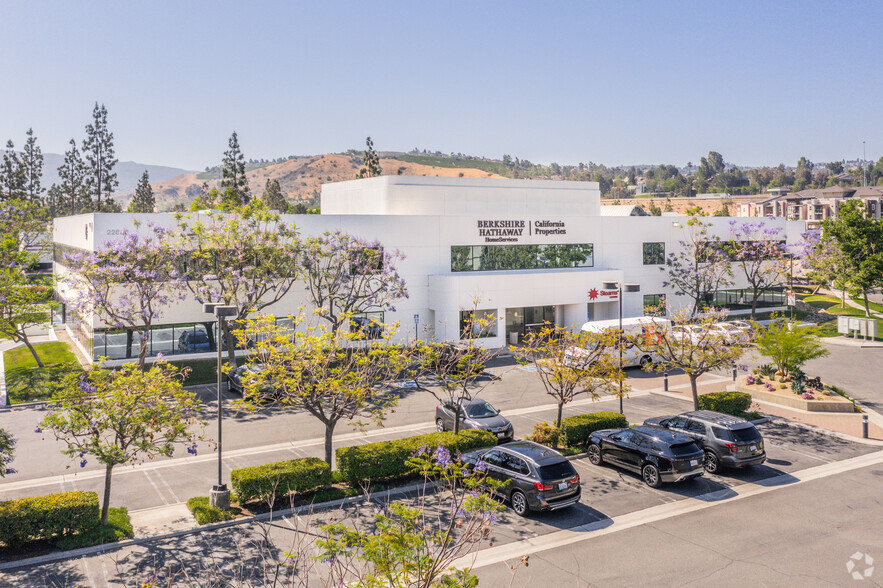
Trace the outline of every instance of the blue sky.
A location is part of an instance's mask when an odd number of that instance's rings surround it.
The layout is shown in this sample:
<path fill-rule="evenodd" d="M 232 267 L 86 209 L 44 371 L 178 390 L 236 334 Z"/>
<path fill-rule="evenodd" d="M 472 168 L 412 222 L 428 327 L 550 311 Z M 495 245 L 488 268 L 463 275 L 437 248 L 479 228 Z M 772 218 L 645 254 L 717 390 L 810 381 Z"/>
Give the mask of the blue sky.
<path fill-rule="evenodd" d="M 261 1 L 41 2 L 0 0 L 0 139 L 12 138 L 20 146 L 27 128 L 33 126 L 44 151 L 62 153 L 71 137 L 81 139 L 95 101 L 106 103 L 119 159 L 198 169 L 219 162 L 232 129 L 237 129 L 245 156 L 257 158 L 361 149 L 368 134 L 380 150 L 432 149 L 500 157 L 505 153 L 543 163 L 695 163 L 712 148 L 739 165 L 795 164 L 802 154 L 814 161 L 860 158 L 864 140 L 869 161 L 883 156 L 883 2 L 491 2 L 307 2 Z"/>

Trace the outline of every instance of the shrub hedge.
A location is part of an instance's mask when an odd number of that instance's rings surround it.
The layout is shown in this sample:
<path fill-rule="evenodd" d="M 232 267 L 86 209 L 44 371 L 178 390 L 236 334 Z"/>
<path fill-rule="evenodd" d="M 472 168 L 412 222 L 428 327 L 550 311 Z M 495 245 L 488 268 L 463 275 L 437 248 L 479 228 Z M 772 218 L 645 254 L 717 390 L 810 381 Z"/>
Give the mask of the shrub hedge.
<path fill-rule="evenodd" d="M 751 404 L 751 397 L 749 393 L 735 392 L 720 392 L 700 395 L 698 399 L 698 405 L 700 410 L 708 410 L 720 412 L 736 416 L 743 416 Z"/>
<path fill-rule="evenodd" d="M 193 497 L 187 500 L 186 505 L 193 515 L 199 525 L 208 524 L 223 521 L 232 520 L 240 509 L 223 509 L 211 506 L 209 497 L 203 496 Z"/>
<path fill-rule="evenodd" d="M 332 477 L 330 467 L 326 462 L 318 458 L 311 457 L 271 463 L 259 466 L 236 469 L 231 472 L 231 482 L 234 490 L 239 497 L 241 504 L 259 500 L 265 500 L 272 494 L 276 500 L 292 492 L 301 493 L 316 489 L 332 483 Z"/>
<path fill-rule="evenodd" d="M 91 530 L 100 523 L 100 512 L 98 496 L 95 491 L 73 491 L 18 499 L 0 502 L 0 540 L 8 546 L 17 547 L 29 541 L 51 538 L 72 533 L 82 533 Z"/>
<path fill-rule="evenodd" d="M 562 419 L 559 435 L 559 442 L 568 447 L 583 447 L 590 433 L 598 430 L 628 427 L 628 422 L 623 414 L 612 412 L 597 412 L 566 417 Z"/>
<path fill-rule="evenodd" d="M 407 461 L 420 447 L 434 448 L 442 446 L 448 449 L 452 454 L 495 445 L 497 437 L 486 431 L 468 429 L 456 435 L 452 432 L 434 433 L 406 438 L 357 446 L 337 448 L 336 453 L 337 467 L 345 479 L 353 486 L 371 480 L 406 476 L 413 473 Z"/>

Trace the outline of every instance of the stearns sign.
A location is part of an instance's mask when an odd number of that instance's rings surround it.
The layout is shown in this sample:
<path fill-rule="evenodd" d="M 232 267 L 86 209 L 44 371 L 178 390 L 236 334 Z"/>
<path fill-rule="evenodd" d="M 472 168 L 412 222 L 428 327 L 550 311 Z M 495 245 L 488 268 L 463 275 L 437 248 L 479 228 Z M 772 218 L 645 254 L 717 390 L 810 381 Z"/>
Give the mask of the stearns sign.
<path fill-rule="evenodd" d="M 539 236 L 566 235 L 566 230 L 564 221 L 538 220 L 529 221 L 521 220 L 477 220 L 478 236 L 483 237 L 486 242 L 517 242 L 524 236 Z"/>
<path fill-rule="evenodd" d="M 587 292 L 587 297 L 590 302 L 597 302 L 618 301 L 618 289 L 608 290 L 597 288 L 590 288 Z"/>

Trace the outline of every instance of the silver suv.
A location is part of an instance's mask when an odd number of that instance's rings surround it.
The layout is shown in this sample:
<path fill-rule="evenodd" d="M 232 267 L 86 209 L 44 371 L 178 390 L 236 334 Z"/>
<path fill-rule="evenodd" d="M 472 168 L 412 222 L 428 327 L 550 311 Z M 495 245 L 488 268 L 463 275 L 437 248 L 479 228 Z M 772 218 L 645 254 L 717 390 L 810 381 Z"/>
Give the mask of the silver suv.
<path fill-rule="evenodd" d="M 763 438 L 752 423 L 741 418 L 713 411 L 700 410 L 688 412 L 675 416 L 658 417 L 645 420 L 643 424 L 662 427 L 691 437 L 704 452 L 704 468 L 709 473 L 718 473 L 724 466 L 738 468 L 762 464 L 766 459 Z"/>

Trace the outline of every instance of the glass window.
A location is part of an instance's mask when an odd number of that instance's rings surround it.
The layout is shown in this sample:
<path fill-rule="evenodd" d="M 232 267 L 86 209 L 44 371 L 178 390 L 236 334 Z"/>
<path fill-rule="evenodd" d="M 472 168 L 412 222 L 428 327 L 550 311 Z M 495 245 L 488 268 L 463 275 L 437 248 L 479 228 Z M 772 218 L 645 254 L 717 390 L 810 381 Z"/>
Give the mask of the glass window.
<path fill-rule="evenodd" d="M 643 245 L 643 265 L 661 265 L 665 263 L 665 242 L 645 242 Z"/>
<path fill-rule="evenodd" d="M 666 300 L 666 294 L 650 294 L 643 296 L 643 307 L 645 316 L 665 316 Z"/>
<path fill-rule="evenodd" d="M 706 430 L 705 425 L 697 421 L 692 420 L 688 420 L 686 430 L 691 433 L 700 434 L 705 434 Z"/>
<path fill-rule="evenodd" d="M 461 339 L 469 339 L 483 337 L 493 337 L 497 336 L 497 329 L 496 312 L 492 309 L 476 309 L 478 310 L 460 311 L 460 327 Z"/>
<path fill-rule="evenodd" d="M 451 272 L 476 271 L 489 271 L 558 268 L 593 267 L 593 244 L 552 244 L 548 245 L 501 245 L 479 246 L 451 246 Z"/>
<path fill-rule="evenodd" d="M 539 478 L 545 481 L 574 477 L 576 476 L 576 472 L 569 460 L 547 465 L 538 468 Z"/>
<path fill-rule="evenodd" d="M 497 467 L 503 467 L 504 462 L 503 459 L 503 454 L 499 451 L 495 450 L 491 450 L 482 455 L 481 459 L 489 465 Z"/>
<path fill-rule="evenodd" d="M 667 423 L 670 428 L 680 429 L 684 429 L 686 425 L 686 418 L 678 416 L 671 419 Z"/>
<path fill-rule="evenodd" d="M 495 416 L 499 414 L 497 410 L 491 405 L 489 403 L 483 402 L 484 403 L 473 404 L 469 404 L 464 407 L 468 417 L 473 418 L 487 418 Z"/>
<path fill-rule="evenodd" d="M 513 472 L 526 475 L 531 473 L 525 461 L 513 455 L 504 454 L 504 467 Z"/>

